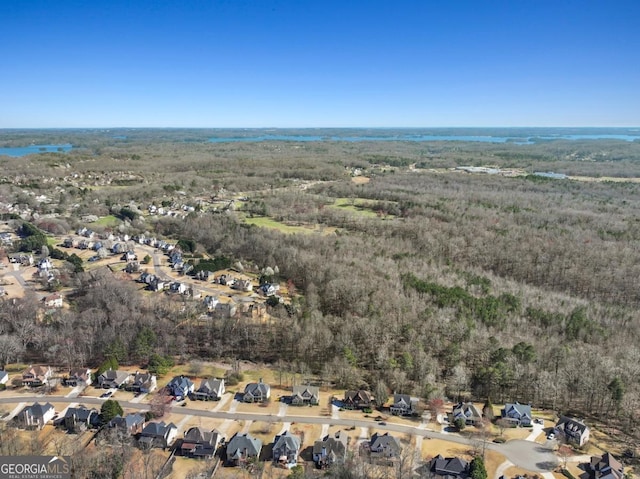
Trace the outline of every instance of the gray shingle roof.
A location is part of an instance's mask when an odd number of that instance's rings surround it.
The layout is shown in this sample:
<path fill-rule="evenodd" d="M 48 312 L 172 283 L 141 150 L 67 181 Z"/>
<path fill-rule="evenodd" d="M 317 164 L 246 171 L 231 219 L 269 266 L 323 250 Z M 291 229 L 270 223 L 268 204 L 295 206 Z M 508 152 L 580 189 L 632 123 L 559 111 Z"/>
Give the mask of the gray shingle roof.
<path fill-rule="evenodd" d="M 227 446 L 227 458 L 230 459 L 238 458 L 243 455 L 245 450 L 246 450 L 248 456 L 259 456 L 262 447 L 262 443 L 259 439 L 254 437 L 249 434 L 236 434 L 229 442 Z"/>

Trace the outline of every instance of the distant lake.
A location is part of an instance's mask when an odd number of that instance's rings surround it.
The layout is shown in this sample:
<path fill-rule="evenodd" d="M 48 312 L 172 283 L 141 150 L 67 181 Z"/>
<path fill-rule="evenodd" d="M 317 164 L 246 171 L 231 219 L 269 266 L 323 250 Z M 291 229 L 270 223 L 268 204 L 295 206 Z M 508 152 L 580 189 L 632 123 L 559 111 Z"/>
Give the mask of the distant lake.
<path fill-rule="evenodd" d="M 59 145 L 32 145 L 25 147 L 0 147 L 0 155 L 4 155 L 14 157 L 19 157 L 34 154 L 50 152 L 69 152 L 72 148 L 72 144 L 61 144 Z"/>
<path fill-rule="evenodd" d="M 257 134 L 253 132 L 244 136 L 222 136 L 209 138 L 209 142 L 217 143 L 234 142 L 256 142 L 279 141 L 302 142 L 335 141 L 355 142 L 372 141 L 407 141 L 418 142 L 441 141 L 455 141 L 497 143 L 528 144 L 558 140 L 596 140 L 605 139 L 627 141 L 640 140 L 640 135 L 595 133 L 581 134 L 522 135 L 507 136 L 450 134 L 446 135 L 424 134 L 411 134 L 407 133 L 383 135 L 359 135 L 355 136 L 294 134 L 290 135 L 274 134 Z"/>

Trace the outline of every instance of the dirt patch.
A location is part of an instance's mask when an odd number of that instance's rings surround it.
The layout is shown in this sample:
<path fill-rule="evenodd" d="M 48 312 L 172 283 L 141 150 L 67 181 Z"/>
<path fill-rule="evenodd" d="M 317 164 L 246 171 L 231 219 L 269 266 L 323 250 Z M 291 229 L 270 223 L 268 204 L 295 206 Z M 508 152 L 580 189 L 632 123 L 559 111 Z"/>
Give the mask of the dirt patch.
<path fill-rule="evenodd" d="M 599 177 L 577 176 L 569 176 L 569 179 L 576 181 L 589 182 L 621 182 L 636 183 L 640 183 L 640 178 L 632 177 L 633 178 L 615 177 Z"/>
<path fill-rule="evenodd" d="M 370 182 L 370 178 L 369 177 L 359 176 L 355 176 L 351 178 L 351 182 L 357 184 L 366 184 Z"/>
<path fill-rule="evenodd" d="M 25 291 L 14 277 L 10 276 L 3 276 L 0 280 L 0 290 L 4 290 L 6 298 L 20 298 L 24 297 Z"/>

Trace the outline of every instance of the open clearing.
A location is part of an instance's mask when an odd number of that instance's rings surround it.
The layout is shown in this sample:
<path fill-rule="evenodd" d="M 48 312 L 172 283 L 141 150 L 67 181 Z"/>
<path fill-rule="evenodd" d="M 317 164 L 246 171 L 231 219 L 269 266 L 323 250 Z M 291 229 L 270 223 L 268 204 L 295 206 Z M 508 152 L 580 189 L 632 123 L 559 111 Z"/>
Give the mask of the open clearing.
<path fill-rule="evenodd" d="M 285 223 L 279 222 L 269 217 L 244 217 L 243 220 L 246 224 L 258 226 L 259 227 L 277 230 L 285 234 L 310 234 L 314 233 L 327 234 L 335 233 L 336 228 L 321 226 L 323 225 L 289 225 Z"/>

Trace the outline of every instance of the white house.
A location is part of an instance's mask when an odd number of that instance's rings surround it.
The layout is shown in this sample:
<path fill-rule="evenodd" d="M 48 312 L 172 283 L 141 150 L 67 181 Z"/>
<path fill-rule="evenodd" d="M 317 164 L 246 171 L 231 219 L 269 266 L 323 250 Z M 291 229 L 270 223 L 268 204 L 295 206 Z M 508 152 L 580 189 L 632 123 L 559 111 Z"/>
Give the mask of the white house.
<path fill-rule="evenodd" d="M 47 422 L 53 419 L 55 413 L 55 409 L 53 405 L 49 403 L 43 404 L 36 403 L 31 406 L 26 407 L 18 414 L 17 419 L 25 428 L 34 428 L 42 429 Z"/>
<path fill-rule="evenodd" d="M 62 308 L 63 304 L 63 299 L 61 295 L 57 293 L 52 293 L 54 294 L 49 295 L 43 299 L 43 300 L 45 307 L 50 308 Z"/>

